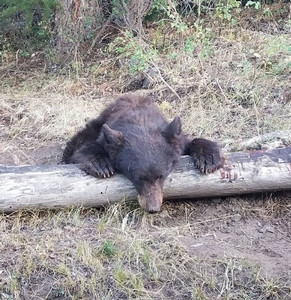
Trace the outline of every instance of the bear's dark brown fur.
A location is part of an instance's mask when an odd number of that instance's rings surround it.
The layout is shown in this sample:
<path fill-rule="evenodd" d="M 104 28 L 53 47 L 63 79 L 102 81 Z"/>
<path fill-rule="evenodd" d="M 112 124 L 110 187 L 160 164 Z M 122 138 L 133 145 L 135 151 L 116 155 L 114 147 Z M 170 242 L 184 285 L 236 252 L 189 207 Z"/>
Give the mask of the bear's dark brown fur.
<path fill-rule="evenodd" d="M 110 177 L 115 171 L 124 174 L 134 185 L 138 192 L 138 197 L 141 207 L 149 212 L 156 212 L 160 210 L 163 198 L 162 188 L 165 180 L 183 154 L 192 156 L 198 168 L 204 173 L 214 172 L 222 163 L 219 147 L 216 143 L 205 139 L 191 139 L 181 131 L 181 121 L 179 117 L 175 117 L 173 121 L 169 123 L 158 108 L 149 97 L 143 97 L 129 94 L 122 96 L 109 106 L 95 119 L 89 122 L 84 129 L 75 134 L 67 144 L 63 154 L 62 162 L 79 164 L 80 168 L 90 175 L 98 177 Z"/>

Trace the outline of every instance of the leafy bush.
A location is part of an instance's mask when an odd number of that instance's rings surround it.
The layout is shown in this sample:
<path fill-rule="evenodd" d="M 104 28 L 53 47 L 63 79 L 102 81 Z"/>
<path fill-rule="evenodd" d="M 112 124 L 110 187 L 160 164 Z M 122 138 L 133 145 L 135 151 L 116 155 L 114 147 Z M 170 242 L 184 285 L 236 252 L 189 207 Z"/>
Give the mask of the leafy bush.
<path fill-rule="evenodd" d="M 54 10 L 55 10 L 57 4 L 57 0 L 0 0 L 0 42 L 0 49 L 11 48 L 8 50 L 14 50 L 19 49 L 24 50 L 30 48 L 39 48 L 43 45 L 50 39 L 52 30 Z"/>

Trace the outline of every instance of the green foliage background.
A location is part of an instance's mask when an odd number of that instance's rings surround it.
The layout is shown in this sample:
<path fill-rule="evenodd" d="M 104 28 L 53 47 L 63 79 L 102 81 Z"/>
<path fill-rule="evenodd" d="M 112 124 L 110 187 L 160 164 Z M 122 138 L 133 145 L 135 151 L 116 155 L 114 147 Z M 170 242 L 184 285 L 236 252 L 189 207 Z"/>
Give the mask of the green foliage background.
<path fill-rule="evenodd" d="M 32 48 L 41 48 L 50 40 L 53 26 L 53 22 L 54 12 L 58 2 L 57 0 L 0 0 L 0 47 L 6 49 L 12 50 Z"/>
<path fill-rule="evenodd" d="M 56 9 L 62 9 L 60 0 L 0 0 L 0 51 L 11 50 L 13 51 L 22 50 L 23 52 L 37 49 L 41 49 L 49 44 L 57 34 L 55 25 L 60 25 L 66 28 L 71 27 L 67 24 L 55 24 Z M 243 7 L 257 11 L 264 5 L 280 1 L 278 0 L 212 0 L 201 1 L 195 0 L 191 1 L 175 0 L 154 0 L 148 13 L 144 18 L 146 22 L 155 22 L 160 24 L 167 20 L 171 20 L 171 26 L 180 31 L 184 31 L 184 19 L 188 19 L 190 15 L 197 17 L 209 15 L 215 15 L 225 22 L 235 25 L 235 19 L 233 16 L 239 12 Z M 86 28 L 86 37 L 77 36 L 78 30 L 73 23 L 69 35 L 77 35 L 75 36 L 65 36 L 70 41 L 74 41 L 81 42 L 85 40 L 92 39 L 98 34 L 98 28 L 104 24 L 109 16 L 117 18 L 121 16 L 124 11 L 124 5 L 128 4 L 131 0 L 110 0 L 108 1 L 96 0 L 97 6 L 101 8 L 100 15 L 94 15 L 99 20 L 92 28 L 86 22 L 90 16 L 86 19 L 86 14 L 77 22 L 83 22 L 80 27 Z"/>

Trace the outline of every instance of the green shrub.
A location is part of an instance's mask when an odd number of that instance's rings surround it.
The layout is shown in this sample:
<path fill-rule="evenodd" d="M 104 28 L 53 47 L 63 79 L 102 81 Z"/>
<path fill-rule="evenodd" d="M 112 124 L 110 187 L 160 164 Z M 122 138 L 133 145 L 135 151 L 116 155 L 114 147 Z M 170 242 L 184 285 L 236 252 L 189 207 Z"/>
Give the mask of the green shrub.
<path fill-rule="evenodd" d="M 9 48 L 12 50 L 19 50 L 17 49 L 25 50 L 33 48 L 40 48 L 51 39 L 54 11 L 57 4 L 57 0 L 0 0 L 0 41 L 0 48 L 1 50 Z"/>

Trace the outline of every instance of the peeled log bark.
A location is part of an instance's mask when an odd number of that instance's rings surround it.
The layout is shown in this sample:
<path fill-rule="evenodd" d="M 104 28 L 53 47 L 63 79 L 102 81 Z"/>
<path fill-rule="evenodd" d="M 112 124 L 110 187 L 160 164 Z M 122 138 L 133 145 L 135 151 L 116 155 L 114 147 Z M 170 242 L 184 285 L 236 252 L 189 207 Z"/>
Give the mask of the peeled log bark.
<path fill-rule="evenodd" d="M 122 175 L 116 175 L 109 179 L 98 179 L 86 175 L 74 165 L 65 165 L 47 166 L 0 166 L 0 210 L 8 212 L 20 209 L 47 208 L 52 208 L 70 206 L 83 206 L 96 207 L 126 199 L 135 199 L 137 194 L 131 182 Z M 240 152 L 226 154 L 227 162 L 224 168 L 212 174 L 202 175 L 194 167 L 192 160 L 189 156 L 182 157 L 181 162 L 169 176 L 164 187 L 164 199 L 216 197 L 270 191 L 286 190 L 291 189 L 291 147 L 266 151 Z"/>

